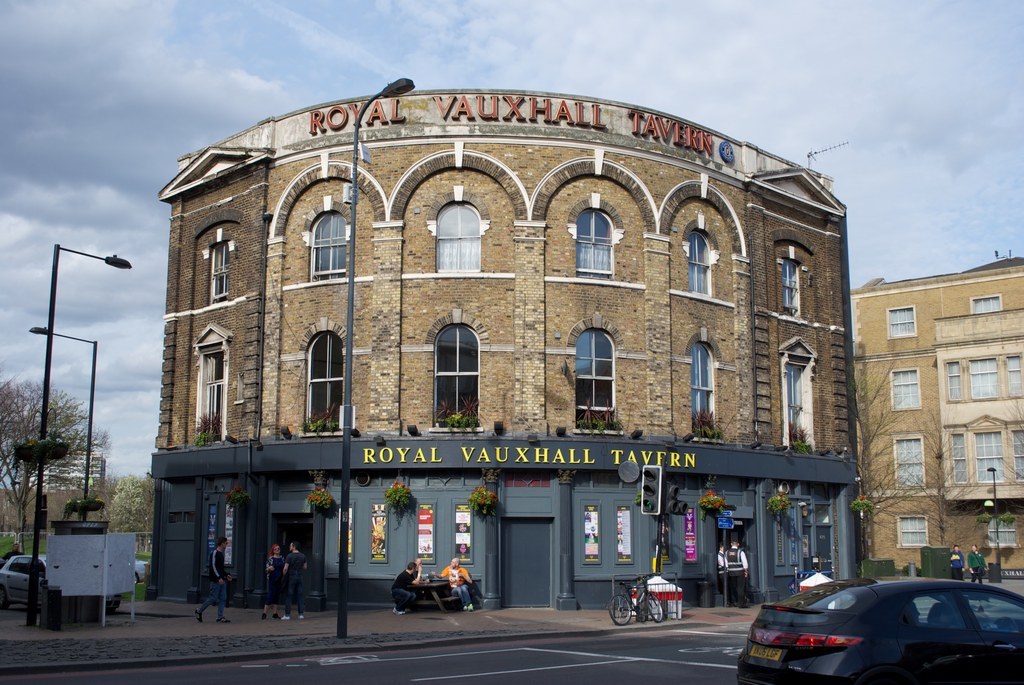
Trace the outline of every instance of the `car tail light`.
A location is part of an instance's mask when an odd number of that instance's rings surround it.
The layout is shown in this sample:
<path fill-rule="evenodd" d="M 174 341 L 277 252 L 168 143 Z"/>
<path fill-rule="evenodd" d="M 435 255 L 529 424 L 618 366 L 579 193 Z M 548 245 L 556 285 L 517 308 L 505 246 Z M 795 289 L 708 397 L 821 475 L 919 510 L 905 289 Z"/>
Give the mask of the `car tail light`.
<path fill-rule="evenodd" d="M 755 643 L 774 646 L 815 648 L 830 647 L 845 647 L 855 645 L 864 640 L 860 637 L 837 635 L 827 635 L 811 633 L 776 630 L 765 628 L 756 628 L 752 627 L 749 634 L 749 639 Z"/>

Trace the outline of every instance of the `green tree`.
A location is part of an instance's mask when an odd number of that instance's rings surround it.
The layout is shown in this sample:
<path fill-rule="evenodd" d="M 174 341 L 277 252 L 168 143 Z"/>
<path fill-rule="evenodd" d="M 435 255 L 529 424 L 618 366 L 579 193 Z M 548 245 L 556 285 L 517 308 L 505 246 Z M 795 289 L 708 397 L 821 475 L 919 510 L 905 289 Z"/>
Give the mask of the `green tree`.
<path fill-rule="evenodd" d="M 151 532 L 154 501 L 154 480 L 147 474 L 145 478 L 132 475 L 124 476 L 117 479 L 109 509 L 110 528 L 112 532 Z"/>

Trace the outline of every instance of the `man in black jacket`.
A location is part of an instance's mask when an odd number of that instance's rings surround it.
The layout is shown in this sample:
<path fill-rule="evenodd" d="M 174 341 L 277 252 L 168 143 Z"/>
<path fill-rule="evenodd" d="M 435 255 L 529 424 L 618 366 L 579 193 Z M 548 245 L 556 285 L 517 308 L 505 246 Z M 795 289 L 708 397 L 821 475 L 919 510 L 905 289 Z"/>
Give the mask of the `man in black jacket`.
<path fill-rule="evenodd" d="M 224 553 L 228 540 L 225 536 L 217 539 L 216 547 L 211 554 L 209 560 L 210 579 L 211 583 L 209 596 L 199 608 L 195 610 L 196 621 L 202 622 L 205 609 L 213 604 L 217 604 L 217 622 L 231 622 L 224 615 L 228 592 L 228 582 L 233 579 L 230 574 L 226 573 L 224 565 Z"/>

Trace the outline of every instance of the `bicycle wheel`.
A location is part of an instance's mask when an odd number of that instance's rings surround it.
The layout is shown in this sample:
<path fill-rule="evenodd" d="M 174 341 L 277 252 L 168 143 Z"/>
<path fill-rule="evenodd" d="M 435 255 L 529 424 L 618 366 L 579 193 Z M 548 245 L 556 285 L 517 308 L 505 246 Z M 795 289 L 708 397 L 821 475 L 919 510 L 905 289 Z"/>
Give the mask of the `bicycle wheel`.
<path fill-rule="evenodd" d="M 657 623 L 664 621 L 665 616 L 661 601 L 653 595 L 647 595 L 646 599 L 647 603 L 647 614 Z"/>
<path fill-rule="evenodd" d="M 629 622 L 632 612 L 632 606 L 628 597 L 623 594 L 614 595 L 609 603 L 608 609 L 611 619 L 615 625 L 623 626 Z"/>

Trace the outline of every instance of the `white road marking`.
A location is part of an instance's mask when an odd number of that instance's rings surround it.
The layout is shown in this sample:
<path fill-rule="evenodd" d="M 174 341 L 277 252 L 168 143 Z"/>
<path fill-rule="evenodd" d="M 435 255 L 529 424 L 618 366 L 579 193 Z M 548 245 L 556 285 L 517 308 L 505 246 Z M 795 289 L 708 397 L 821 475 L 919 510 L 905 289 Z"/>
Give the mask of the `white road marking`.
<path fill-rule="evenodd" d="M 242 663 L 241 668 L 269 668 L 269 664 L 243 664 Z"/>
<path fill-rule="evenodd" d="M 671 631 L 675 633 L 719 637 L 725 636 L 734 637 L 746 637 L 747 632 L 737 633 L 722 631 L 717 632 L 713 631 L 702 631 L 694 630 L 680 629 Z"/>
<path fill-rule="evenodd" d="M 718 664 L 702 662 L 681 661 L 670 659 L 665 659 L 645 657 L 616 657 L 623 662 L 631 662 L 638 661 L 654 663 L 661 663 L 700 666 L 704 666 L 712 668 L 725 668 L 735 670 L 737 666 L 725 664 Z M 538 648 L 523 648 L 528 651 L 533 651 L 587 657 L 591 657 L 608 658 L 609 655 L 584 652 Z"/>
<path fill-rule="evenodd" d="M 577 664 L 573 664 L 525 669 L 483 672 L 468 674 L 456 674 L 415 679 L 411 682 L 419 682 L 439 680 L 449 680 L 459 678 L 471 678 L 513 674 L 552 670 L 575 668 L 582 668 L 615 663 L 622 663 L 632 661 L 637 661 L 640 659 L 622 658 L 617 658 L 608 661 Z"/>

